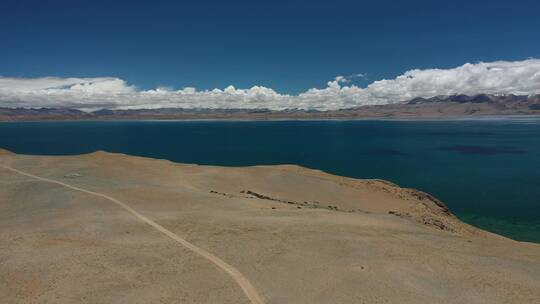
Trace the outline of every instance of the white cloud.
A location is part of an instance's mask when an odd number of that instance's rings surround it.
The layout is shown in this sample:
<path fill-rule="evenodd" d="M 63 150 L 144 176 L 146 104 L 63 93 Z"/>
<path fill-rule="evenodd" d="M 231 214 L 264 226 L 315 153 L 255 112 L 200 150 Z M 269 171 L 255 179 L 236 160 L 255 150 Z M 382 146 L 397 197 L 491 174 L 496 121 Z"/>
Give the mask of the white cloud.
<path fill-rule="evenodd" d="M 525 95 L 540 94 L 540 59 L 530 59 L 522 61 L 507 61 L 468 63 L 456 68 L 448 69 L 440 69 L 410 70 L 393 79 L 375 81 L 364 88 L 349 84 L 349 79 L 355 77 L 365 77 L 364 73 L 345 77 L 339 76 L 328 82 L 327 87 L 322 89 L 313 88 L 297 95 L 281 94 L 270 88 L 257 86 L 247 89 L 238 89 L 232 86 L 221 89 L 198 91 L 194 88 L 189 87 L 179 90 L 163 87 L 150 90 L 138 90 L 121 79 L 109 77 L 89 78 L 60 78 L 56 77 L 34 78 L 18 78 L 0 77 L 0 107 L 67 107 L 87 109 L 110 108 L 148 108 L 171 107 L 194 108 L 265 108 L 274 109 L 297 108 L 327 110 L 367 105 L 395 103 L 417 97 L 430 97 L 440 95 L 465 94 L 472 95 L 481 93 L 494 94 L 512 94 Z"/>

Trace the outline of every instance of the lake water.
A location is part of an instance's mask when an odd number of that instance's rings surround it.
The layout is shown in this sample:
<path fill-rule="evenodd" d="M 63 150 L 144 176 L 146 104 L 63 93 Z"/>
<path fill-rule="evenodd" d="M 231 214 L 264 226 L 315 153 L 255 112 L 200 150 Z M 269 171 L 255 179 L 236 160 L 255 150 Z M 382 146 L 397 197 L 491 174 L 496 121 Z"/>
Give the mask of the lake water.
<path fill-rule="evenodd" d="M 64 122 L 0 123 L 0 147 L 17 153 L 57 155 L 86 153 L 100 150 L 167 159 L 178 162 L 232 166 L 292 163 L 340 175 L 361 178 L 382 178 L 406 187 L 412 187 L 431 193 L 445 202 L 458 217 L 467 222 L 485 229 L 520 240 L 540 242 L 540 117 L 530 118 L 424 121 L 252 121 L 156 121 L 134 122 Z"/>

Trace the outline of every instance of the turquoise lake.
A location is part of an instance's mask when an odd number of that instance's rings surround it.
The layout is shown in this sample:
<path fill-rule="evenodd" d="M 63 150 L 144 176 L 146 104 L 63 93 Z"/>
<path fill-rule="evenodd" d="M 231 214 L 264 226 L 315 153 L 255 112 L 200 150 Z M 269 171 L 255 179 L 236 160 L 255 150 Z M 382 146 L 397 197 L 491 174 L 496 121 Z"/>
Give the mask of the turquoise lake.
<path fill-rule="evenodd" d="M 166 159 L 178 162 L 232 166 L 242 166 L 264 164 L 296 164 L 340 175 L 361 178 L 382 178 L 406 187 L 416 188 L 431 193 L 446 203 L 459 218 L 473 225 L 519 240 L 540 242 L 540 117 L 514 118 L 430 121 L 396 120 L 327 121 L 150 121 L 128 122 L 30 122 L 0 123 L 0 147 L 17 153 L 30 154 L 61 155 L 86 153 L 99 150 Z"/>

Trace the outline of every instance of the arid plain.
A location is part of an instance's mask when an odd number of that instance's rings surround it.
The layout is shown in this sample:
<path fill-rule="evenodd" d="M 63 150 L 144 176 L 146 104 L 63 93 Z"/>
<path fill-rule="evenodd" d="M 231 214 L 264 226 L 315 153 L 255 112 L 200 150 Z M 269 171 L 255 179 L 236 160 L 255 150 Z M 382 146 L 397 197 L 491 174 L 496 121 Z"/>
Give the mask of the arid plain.
<path fill-rule="evenodd" d="M 0 293 L 3 303 L 540 303 L 540 245 L 515 241 L 477 229 L 459 221 L 444 204 L 427 194 L 379 180 L 361 180 L 336 176 L 292 165 L 231 168 L 194 165 L 102 152 L 76 156 L 37 156 L 17 155 L 1 150 L 0 155 Z"/>

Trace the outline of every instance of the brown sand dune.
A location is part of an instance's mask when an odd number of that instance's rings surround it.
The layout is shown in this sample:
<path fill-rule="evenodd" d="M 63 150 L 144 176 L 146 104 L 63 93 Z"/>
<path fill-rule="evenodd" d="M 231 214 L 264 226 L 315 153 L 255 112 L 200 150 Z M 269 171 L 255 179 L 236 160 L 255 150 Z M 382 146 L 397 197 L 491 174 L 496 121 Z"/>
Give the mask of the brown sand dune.
<path fill-rule="evenodd" d="M 0 294 L 4 303 L 540 303 L 540 245 L 515 241 L 480 230 L 460 222 L 441 202 L 427 194 L 379 180 L 360 180 L 336 176 L 292 165 L 232 168 L 178 164 L 167 161 L 100 152 L 77 156 L 30 156 L 13 154 L 0 149 Z"/>

